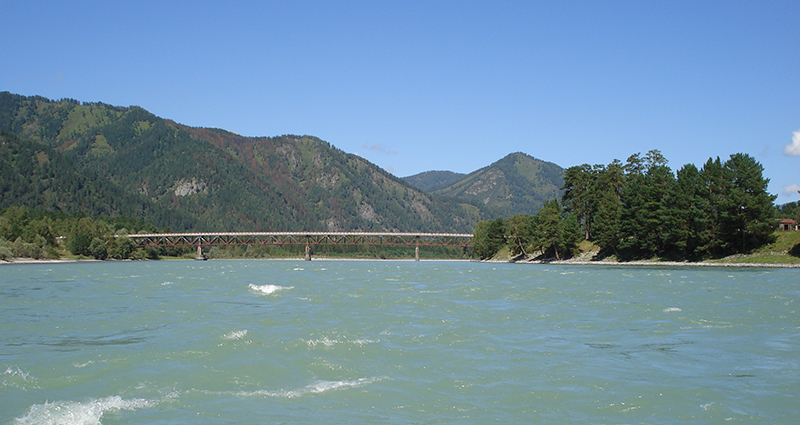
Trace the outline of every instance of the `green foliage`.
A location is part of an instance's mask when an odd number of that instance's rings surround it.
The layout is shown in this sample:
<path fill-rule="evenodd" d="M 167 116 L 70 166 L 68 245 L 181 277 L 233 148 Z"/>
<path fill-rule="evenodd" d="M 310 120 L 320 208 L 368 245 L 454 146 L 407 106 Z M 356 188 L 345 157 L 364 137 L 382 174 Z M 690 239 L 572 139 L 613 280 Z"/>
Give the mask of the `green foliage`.
<path fill-rule="evenodd" d="M 517 214 L 505 221 L 506 242 L 510 247 L 512 255 L 527 255 L 526 248 L 532 243 L 535 229 L 535 224 L 532 216 Z"/>
<path fill-rule="evenodd" d="M 135 245 L 133 240 L 125 234 L 121 234 L 121 235 L 109 241 L 108 255 L 114 259 L 126 259 L 130 258 L 134 251 Z"/>
<path fill-rule="evenodd" d="M 748 252 L 765 244 L 773 241 L 774 222 L 774 201 L 777 197 L 766 192 L 769 179 L 763 178 L 763 166 L 750 156 L 746 154 L 738 153 L 731 156 L 724 166 L 727 180 L 730 184 L 730 191 L 727 195 L 723 206 L 725 210 L 722 218 L 724 230 L 720 236 L 725 239 L 727 245 L 732 252 Z"/>
<path fill-rule="evenodd" d="M 788 252 L 792 256 L 800 258 L 800 243 L 798 243 L 791 248 Z"/>
<path fill-rule="evenodd" d="M 127 236 L 128 229 L 118 227 L 122 224 L 128 224 L 133 232 L 146 231 L 159 231 L 155 227 L 128 217 L 120 217 L 95 219 L 78 214 L 67 215 L 61 212 L 51 212 L 27 209 L 27 207 L 10 207 L 0 211 L 0 249 L 5 260 L 15 257 L 40 258 L 59 258 L 59 250 L 66 249 L 74 255 L 99 259 L 113 258 L 117 259 L 144 258 L 135 248 L 133 240 Z M 154 256 L 186 252 L 186 248 L 165 247 L 155 251 Z"/>
<path fill-rule="evenodd" d="M 88 249 L 89 253 L 96 259 L 101 260 L 105 260 L 108 256 L 107 244 L 104 240 L 98 237 L 92 239 Z"/>
<path fill-rule="evenodd" d="M 797 220 L 795 221 L 800 222 L 800 202 L 794 201 L 796 202 L 790 202 L 781 206 L 777 208 L 776 214 L 782 219 L 784 218 Z"/>
<path fill-rule="evenodd" d="M 14 257 L 11 243 L 4 238 L 0 237 L 0 260 L 9 261 Z"/>
<path fill-rule="evenodd" d="M 545 256 L 554 257 L 558 260 L 570 257 L 577 248 L 577 244 L 581 238 L 580 230 L 576 216 L 572 213 L 565 216 L 557 200 L 554 199 L 547 202 L 544 206 L 533 218 L 534 226 L 534 247 L 543 252 Z"/>
<path fill-rule="evenodd" d="M 500 218 L 488 221 L 482 221 L 477 224 L 473 236 L 472 245 L 474 253 L 481 259 L 487 259 L 493 256 L 506 244 L 505 237 L 505 226 L 504 221 Z"/>
<path fill-rule="evenodd" d="M 763 177 L 763 167 L 747 154 L 733 154 L 728 161 L 710 158 L 700 171 L 692 164 L 684 166 L 675 175 L 667 165 L 667 161 L 659 151 L 650 151 L 643 157 L 639 154 L 631 155 L 624 165 L 616 160 L 607 166 L 583 164 L 566 170 L 563 202 L 566 215 L 561 214 L 563 223 L 569 215 L 585 237 L 601 248 L 601 256 L 614 255 L 622 259 L 637 259 L 654 257 L 696 260 L 749 252 L 774 240 L 775 217 L 774 196 L 766 192 L 768 180 Z M 549 203 L 535 218 L 536 237 L 531 247 L 543 249 L 558 257 L 562 249 L 552 243 L 557 240 L 558 209 Z M 780 213 L 790 216 L 797 213 L 794 205 L 787 205 Z"/>
<path fill-rule="evenodd" d="M 466 174 L 457 173 L 449 171 L 428 171 L 403 178 L 405 181 L 414 186 L 425 191 L 432 192 L 444 188 L 453 184 L 466 177 Z"/>

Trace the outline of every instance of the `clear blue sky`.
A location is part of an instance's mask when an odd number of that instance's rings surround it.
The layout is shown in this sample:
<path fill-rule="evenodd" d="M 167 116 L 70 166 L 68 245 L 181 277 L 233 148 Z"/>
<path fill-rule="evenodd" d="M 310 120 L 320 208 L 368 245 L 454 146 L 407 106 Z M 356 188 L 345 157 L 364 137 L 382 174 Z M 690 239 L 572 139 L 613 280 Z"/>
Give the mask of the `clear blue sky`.
<path fill-rule="evenodd" d="M 518 150 L 565 167 L 585 163 L 604 164 L 652 149 L 661 150 L 674 170 L 689 162 L 701 166 L 708 158 L 746 152 L 762 163 L 779 203 L 800 199 L 800 132 L 800 93 L 800 1 L 551 1 L 263 1 L 243 2 L 163 1 L 153 2 L 0 0 L 0 90 L 20 94 L 103 102 L 121 106 L 138 105 L 162 117 L 193 126 L 218 127 L 248 136 L 312 134 L 347 152 L 356 153 L 400 177 L 428 170 L 474 171 Z"/>

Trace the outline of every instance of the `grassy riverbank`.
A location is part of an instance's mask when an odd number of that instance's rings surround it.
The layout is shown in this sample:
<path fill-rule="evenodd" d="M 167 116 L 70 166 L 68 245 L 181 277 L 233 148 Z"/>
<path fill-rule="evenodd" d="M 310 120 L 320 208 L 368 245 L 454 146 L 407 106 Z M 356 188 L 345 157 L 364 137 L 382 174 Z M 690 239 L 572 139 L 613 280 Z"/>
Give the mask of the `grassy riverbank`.
<path fill-rule="evenodd" d="M 796 267 L 800 267 L 800 232 L 775 232 L 776 241 L 766 245 L 747 254 L 739 254 L 726 257 L 709 259 L 700 262 L 678 261 L 671 261 L 656 257 L 644 260 L 632 261 L 622 261 L 613 256 L 599 257 L 599 247 L 588 241 L 583 241 L 579 246 L 579 252 L 569 259 L 559 260 L 541 257 L 540 253 L 535 253 L 524 256 L 513 257 L 509 249 L 504 247 L 491 261 L 525 263 L 587 264 L 649 265 L 678 265 L 711 266 Z"/>

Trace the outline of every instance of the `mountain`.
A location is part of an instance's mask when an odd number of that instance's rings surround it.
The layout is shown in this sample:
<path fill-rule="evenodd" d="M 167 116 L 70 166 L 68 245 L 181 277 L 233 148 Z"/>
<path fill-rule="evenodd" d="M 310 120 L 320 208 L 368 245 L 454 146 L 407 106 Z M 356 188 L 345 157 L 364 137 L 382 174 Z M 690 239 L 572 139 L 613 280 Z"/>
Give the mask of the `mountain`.
<path fill-rule="evenodd" d="M 3 146 L 22 154 L 0 173 L 2 193 L 0 208 L 23 203 L 28 207 L 71 212 L 124 214 L 177 230 L 281 231 L 290 230 L 440 231 L 469 232 L 487 214 L 480 206 L 432 195 L 416 188 L 360 157 L 346 153 L 315 137 L 288 135 L 273 137 L 251 138 L 216 129 L 190 127 L 156 116 L 137 106 L 123 107 L 65 99 L 54 101 L 38 96 L 22 96 L 0 91 L 0 132 L 4 132 Z"/>
<path fill-rule="evenodd" d="M 21 206 L 52 211 L 79 212 L 92 216 L 118 216 L 125 215 L 141 218 L 148 212 L 147 216 L 167 228 L 191 228 L 196 223 L 194 219 L 182 213 L 154 203 L 139 194 L 127 192 L 117 185 L 90 172 L 84 174 L 76 170 L 71 160 L 64 154 L 42 144 L 21 139 L 15 134 L 2 131 L 0 135 L 0 207 Z"/>
<path fill-rule="evenodd" d="M 413 186 L 425 191 L 431 192 L 448 186 L 455 183 L 465 177 L 466 174 L 451 172 L 453 171 L 427 171 L 415 175 L 404 177 L 403 180 L 404 180 Z"/>
<path fill-rule="evenodd" d="M 482 204 L 491 210 L 490 217 L 509 217 L 515 214 L 534 214 L 549 200 L 560 197 L 563 184 L 564 169 L 555 164 L 539 160 L 523 153 L 513 153 L 490 165 L 474 172 L 447 186 L 432 191 L 435 195 L 456 199 L 466 202 Z"/>

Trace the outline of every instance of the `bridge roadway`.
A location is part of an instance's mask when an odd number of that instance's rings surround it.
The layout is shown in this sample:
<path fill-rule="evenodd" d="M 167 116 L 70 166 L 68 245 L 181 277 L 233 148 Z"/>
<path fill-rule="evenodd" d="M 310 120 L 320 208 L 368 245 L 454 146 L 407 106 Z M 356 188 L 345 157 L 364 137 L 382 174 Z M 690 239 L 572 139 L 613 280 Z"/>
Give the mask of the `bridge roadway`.
<path fill-rule="evenodd" d="M 201 247 L 208 246 L 255 245 L 306 245 L 306 260 L 311 260 L 311 245 L 360 245 L 383 246 L 415 246 L 415 258 L 419 260 L 419 246 L 469 247 L 473 235 L 468 233 L 415 233 L 393 232 L 202 232 L 200 233 L 167 233 L 133 234 L 128 235 L 134 242 L 137 247 L 184 246 L 197 246 L 197 259 L 204 259 Z"/>

